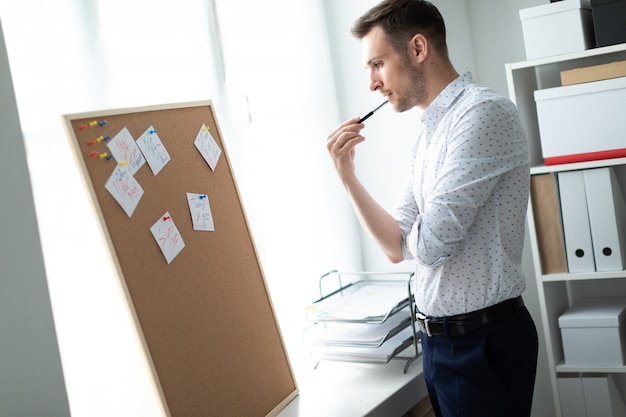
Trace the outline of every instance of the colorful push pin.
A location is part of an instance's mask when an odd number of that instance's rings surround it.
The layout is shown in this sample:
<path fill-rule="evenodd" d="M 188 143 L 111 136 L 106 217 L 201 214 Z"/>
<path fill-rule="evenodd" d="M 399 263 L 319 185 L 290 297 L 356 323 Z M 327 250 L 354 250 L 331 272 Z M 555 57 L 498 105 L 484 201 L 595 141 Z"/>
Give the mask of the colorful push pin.
<path fill-rule="evenodd" d="M 109 155 L 105 157 L 107 158 L 105 159 L 109 160 L 114 157 L 112 156 L 114 155 Z"/>
<path fill-rule="evenodd" d="M 152 129 L 149 131 L 150 134 L 154 134 L 158 131 L 156 129 Z"/>
<path fill-rule="evenodd" d="M 163 222 L 164 221 L 170 220 L 171 217 L 169 216 L 164 216 L 163 218 Z"/>
<path fill-rule="evenodd" d="M 109 135 L 105 135 L 107 136 L 104 136 L 103 140 L 106 141 L 110 139 L 112 137 Z"/>
<path fill-rule="evenodd" d="M 206 127 L 206 125 L 203 129 L 203 131 L 209 131 L 209 127 Z"/>
<path fill-rule="evenodd" d="M 104 138 L 102 135 L 97 138 L 96 139 L 97 143 L 99 143 L 103 141 L 104 139 Z"/>
<path fill-rule="evenodd" d="M 81 130 L 81 131 L 86 129 L 88 127 L 86 126 L 88 125 L 84 124 L 79 126 L 79 130 Z"/>
<path fill-rule="evenodd" d="M 200 194 L 199 199 L 204 199 L 208 197 L 205 195 L 201 195 Z"/>
<path fill-rule="evenodd" d="M 98 152 L 95 151 L 90 153 L 90 157 L 92 157 L 92 158 L 98 155 Z"/>
<path fill-rule="evenodd" d="M 96 140 L 92 140 L 88 142 L 87 141 L 88 146 L 90 146 L 96 144 L 97 142 Z"/>
<path fill-rule="evenodd" d="M 108 155 L 109 154 L 105 152 L 100 154 L 99 155 L 100 159 L 103 159 L 107 157 Z"/>
<path fill-rule="evenodd" d="M 108 123 L 106 122 L 108 121 L 104 120 L 98 123 L 100 127 L 101 126 L 102 127 Z"/>
<path fill-rule="evenodd" d="M 128 165 L 128 162 L 126 161 L 122 161 L 118 164 L 121 166 L 125 166 Z"/>
<path fill-rule="evenodd" d="M 94 120 L 94 121 L 89 122 L 89 126 L 91 126 L 92 127 L 97 125 L 98 123 L 98 122 Z"/>

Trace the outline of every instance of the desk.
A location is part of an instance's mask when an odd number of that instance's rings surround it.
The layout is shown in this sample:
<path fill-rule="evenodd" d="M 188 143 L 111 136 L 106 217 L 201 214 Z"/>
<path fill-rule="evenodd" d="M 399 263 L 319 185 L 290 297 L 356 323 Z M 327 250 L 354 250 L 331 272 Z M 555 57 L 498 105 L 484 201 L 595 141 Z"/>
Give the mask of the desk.
<path fill-rule="evenodd" d="M 296 374 L 300 394 L 279 413 L 278 417 L 400 417 L 427 395 L 422 369 L 422 361 L 421 356 L 411 364 L 406 374 L 402 373 L 406 360 L 394 359 L 386 365 L 337 362 L 321 362 L 316 369 L 311 368 L 300 369 Z"/>

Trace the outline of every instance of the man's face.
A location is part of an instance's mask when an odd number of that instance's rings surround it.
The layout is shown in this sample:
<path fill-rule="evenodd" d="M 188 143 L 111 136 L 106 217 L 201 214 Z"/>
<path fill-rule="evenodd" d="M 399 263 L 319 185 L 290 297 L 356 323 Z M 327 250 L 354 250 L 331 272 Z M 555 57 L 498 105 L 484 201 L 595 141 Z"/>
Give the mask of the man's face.
<path fill-rule="evenodd" d="M 426 96 L 425 80 L 421 69 L 411 61 L 408 41 L 406 54 L 399 54 L 387 40 L 381 27 L 376 25 L 362 40 L 363 59 L 366 67 L 370 73 L 370 90 L 379 92 L 388 99 L 396 111 L 401 112 L 408 110 L 425 102 Z"/>

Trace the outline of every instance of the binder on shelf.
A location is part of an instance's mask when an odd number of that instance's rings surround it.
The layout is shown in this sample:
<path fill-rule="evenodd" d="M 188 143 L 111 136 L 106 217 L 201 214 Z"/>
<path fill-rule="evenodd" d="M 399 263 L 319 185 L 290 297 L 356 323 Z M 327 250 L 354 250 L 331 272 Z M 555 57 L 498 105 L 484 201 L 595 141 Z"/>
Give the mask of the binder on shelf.
<path fill-rule="evenodd" d="M 562 417 L 588 417 L 586 410 L 585 399 L 583 390 L 582 379 L 576 375 L 577 376 L 561 376 L 557 377 L 557 384 L 561 408 Z"/>
<path fill-rule="evenodd" d="M 535 228 L 540 256 L 541 268 L 543 274 L 559 273 L 567 273 L 567 264 L 559 198 L 558 194 L 556 174 L 552 173 L 546 174 L 534 175 L 531 178 L 531 197 L 532 207 L 535 223 Z"/>
<path fill-rule="evenodd" d="M 588 377 L 583 377 L 582 381 L 587 414 L 589 417 L 594 416 L 617 417 L 626 415 L 626 407 L 611 374 L 603 375 Z"/>
<path fill-rule="evenodd" d="M 584 170 L 585 191 L 587 202 L 596 269 L 598 271 L 606 271 L 623 270 L 626 266 L 626 205 L 614 172 L 613 168 L 609 167 Z"/>
<path fill-rule="evenodd" d="M 558 177 L 559 195 L 561 203 L 561 213 L 562 217 L 568 270 L 571 273 L 582 272 L 595 272 L 595 267 L 590 226 L 588 212 L 583 171 L 567 171 L 558 173 Z"/>
<path fill-rule="evenodd" d="M 581 377 L 577 375 L 571 376 L 561 376 L 557 378 L 557 381 L 562 414 L 563 417 L 616 417 L 626 415 L 626 407 L 611 374 L 592 375 Z"/>

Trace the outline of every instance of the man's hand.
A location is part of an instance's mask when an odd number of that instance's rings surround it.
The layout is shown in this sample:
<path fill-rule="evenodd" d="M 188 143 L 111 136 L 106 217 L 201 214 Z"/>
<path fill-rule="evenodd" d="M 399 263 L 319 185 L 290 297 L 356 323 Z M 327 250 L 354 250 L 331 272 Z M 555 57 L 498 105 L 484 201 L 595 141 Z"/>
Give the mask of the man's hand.
<path fill-rule="evenodd" d="M 332 132 L 327 136 L 327 148 L 341 180 L 345 182 L 349 178 L 354 176 L 355 170 L 354 160 L 355 156 L 355 149 L 356 145 L 364 141 L 364 137 L 360 135 L 360 131 L 363 129 L 364 125 L 358 122 L 360 118 L 356 117 L 346 121 L 340 125 Z"/>

